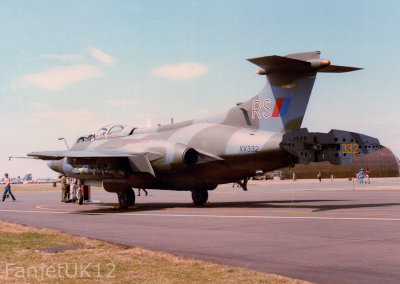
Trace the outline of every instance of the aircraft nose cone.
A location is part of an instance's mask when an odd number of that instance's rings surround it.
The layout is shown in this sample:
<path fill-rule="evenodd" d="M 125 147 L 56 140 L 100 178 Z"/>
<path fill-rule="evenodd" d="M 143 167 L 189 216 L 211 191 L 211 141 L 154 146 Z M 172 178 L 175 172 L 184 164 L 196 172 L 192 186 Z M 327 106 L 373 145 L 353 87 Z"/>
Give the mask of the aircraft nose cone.
<path fill-rule="evenodd" d="M 50 169 L 55 170 L 54 167 L 55 169 L 55 164 L 54 166 L 53 161 L 49 161 L 48 160 L 47 165 Z"/>

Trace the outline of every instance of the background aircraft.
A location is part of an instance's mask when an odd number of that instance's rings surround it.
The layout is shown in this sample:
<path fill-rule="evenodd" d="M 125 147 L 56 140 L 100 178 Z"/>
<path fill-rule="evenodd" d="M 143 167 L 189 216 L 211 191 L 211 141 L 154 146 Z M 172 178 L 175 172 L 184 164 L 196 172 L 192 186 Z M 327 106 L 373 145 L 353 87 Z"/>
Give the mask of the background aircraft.
<path fill-rule="evenodd" d="M 331 65 L 329 60 L 320 59 L 320 51 L 276 56 L 270 56 L 248 59 L 261 68 L 256 73 L 266 75 L 267 81 L 265 87 L 258 95 L 222 113 L 213 116 L 150 128 L 142 129 L 124 125 L 110 125 L 100 128 L 97 133 L 79 138 L 69 151 L 58 151 L 32 152 L 28 156 L 49 161 L 48 165 L 52 169 L 67 176 L 78 178 L 83 185 L 103 186 L 106 191 L 118 193 L 120 208 L 126 208 L 134 204 L 135 196 L 132 187 L 140 188 L 191 191 L 194 205 L 203 205 L 208 199 L 208 191 L 216 188 L 218 184 L 244 180 L 255 175 L 257 170 L 269 171 L 298 163 L 306 164 L 311 161 L 329 161 L 334 164 L 349 163 L 354 156 L 369 153 L 382 147 L 377 139 L 364 135 L 346 131 L 332 130 L 328 133 L 309 133 L 307 129 L 300 129 L 316 76 L 317 72 L 338 73 L 359 70 L 359 68 Z M 246 181 L 240 184 L 246 189 Z"/>

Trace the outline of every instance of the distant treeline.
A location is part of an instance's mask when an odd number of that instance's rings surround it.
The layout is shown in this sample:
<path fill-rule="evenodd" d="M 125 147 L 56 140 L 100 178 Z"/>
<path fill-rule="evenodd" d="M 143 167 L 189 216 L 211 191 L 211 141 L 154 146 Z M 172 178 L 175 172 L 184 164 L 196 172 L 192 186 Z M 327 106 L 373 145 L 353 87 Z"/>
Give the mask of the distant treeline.
<path fill-rule="evenodd" d="M 316 178 L 319 171 L 321 172 L 323 178 L 330 178 L 332 173 L 335 178 L 342 178 L 355 177 L 362 167 L 365 171 L 368 167 L 371 177 L 400 177 L 399 159 L 393 154 L 391 150 L 387 148 L 383 148 L 383 149 L 372 153 L 368 155 L 364 155 L 354 158 L 351 164 L 343 165 L 333 165 L 328 162 L 315 163 L 311 163 L 307 165 L 297 165 L 293 168 L 284 168 L 279 171 L 282 171 L 285 179 L 291 179 L 294 171 L 297 179 L 303 179 Z"/>

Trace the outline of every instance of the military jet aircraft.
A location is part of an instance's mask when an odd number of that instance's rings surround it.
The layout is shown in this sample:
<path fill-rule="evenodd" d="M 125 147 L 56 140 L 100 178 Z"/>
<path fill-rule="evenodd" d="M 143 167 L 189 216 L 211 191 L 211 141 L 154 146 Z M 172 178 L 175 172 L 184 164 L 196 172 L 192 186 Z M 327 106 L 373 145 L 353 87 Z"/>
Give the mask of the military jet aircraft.
<path fill-rule="evenodd" d="M 132 188 L 191 191 L 194 204 L 199 207 L 208 201 L 208 190 L 213 190 L 220 184 L 244 180 L 255 175 L 257 170 L 269 171 L 300 163 L 328 161 L 334 164 L 349 163 L 354 156 L 369 153 L 382 147 L 377 139 L 361 134 L 333 129 L 328 133 L 309 133 L 305 127 L 300 129 L 317 73 L 338 73 L 358 70 L 361 68 L 331 65 L 329 60 L 320 59 L 320 51 L 277 56 L 270 56 L 247 59 L 260 67 L 257 73 L 266 77 L 266 87 L 257 95 L 217 115 L 149 128 L 139 128 L 123 125 L 110 125 L 100 128 L 96 134 L 80 137 L 69 151 L 56 151 L 32 152 L 27 155 L 38 159 L 49 160 L 48 165 L 51 169 L 64 175 L 76 178 L 84 185 L 103 186 L 106 191 L 117 193 L 120 208 L 126 208 L 135 204 L 135 195 Z M 246 182 L 240 184 L 246 189 Z"/>

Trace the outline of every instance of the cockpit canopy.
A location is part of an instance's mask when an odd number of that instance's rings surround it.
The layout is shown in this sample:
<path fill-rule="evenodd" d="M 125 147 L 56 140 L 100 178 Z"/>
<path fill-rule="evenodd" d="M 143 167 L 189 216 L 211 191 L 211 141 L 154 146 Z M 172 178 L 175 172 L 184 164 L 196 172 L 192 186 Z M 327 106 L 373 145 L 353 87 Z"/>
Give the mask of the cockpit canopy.
<path fill-rule="evenodd" d="M 77 139 L 76 143 L 80 143 L 93 140 L 100 139 L 108 138 L 125 136 L 132 135 L 136 127 L 126 126 L 128 125 L 116 124 L 112 124 L 101 127 L 96 133 L 97 134 L 93 134 L 86 136 L 82 136 Z"/>
<path fill-rule="evenodd" d="M 115 124 L 111 125 L 107 125 L 102 127 L 97 131 L 96 135 L 96 139 L 106 138 L 120 136 L 126 136 L 131 135 L 136 128 L 136 127 L 129 126 L 120 124 Z"/>

